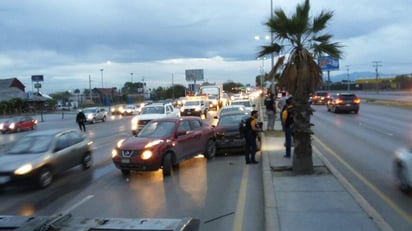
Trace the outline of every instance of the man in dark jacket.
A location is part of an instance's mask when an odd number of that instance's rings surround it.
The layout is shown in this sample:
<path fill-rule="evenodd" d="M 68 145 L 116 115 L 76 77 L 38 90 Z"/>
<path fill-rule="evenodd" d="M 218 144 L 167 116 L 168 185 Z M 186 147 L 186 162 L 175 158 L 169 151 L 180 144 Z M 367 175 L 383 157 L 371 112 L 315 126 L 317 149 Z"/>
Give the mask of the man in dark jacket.
<path fill-rule="evenodd" d="M 86 121 L 86 117 L 84 113 L 80 110 L 76 116 L 76 122 L 78 123 L 80 130 L 81 131 L 87 132 L 86 131 L 85 123 Z"/>
<path fill-rule="evenodd" d="M 282 119 L 281 117 L 282 122 L 282 126 L 285 133 L 285 144 L 286 154 L 283 156 L 286 158 L 290 158 L 291 156 L 292 137 L 293 135 L 293 126 L 294 122 L 293 115 L 294 110 L 292 98 L 291 97 L 286 100 L 286 104 L 283 110 L 282 111 Z"/>
<path fill-rule="evenodd" d="M 265 98 L 264 102 L 266 109 L 267 121 L 267 129 L 268 131 L 272 131 L 274 130 L 276 114 L 276 103 L 275 98 L 273 93 L 271 93 Z"/>
<path fill-rule="evenodd" d="M 251 112 L 251 116 L 249 120 L 247 121 L 248 123 L 246 124 L 247 130 L 245 134 L 245 158 L 246 164 L 257 164 L 258 162 L 255 157 L 256 156 L 257 146 L 256 140 L 258 134 L 256 133 L 262 131 L 262 128 L 257 126 L 258 112 L 256 109 Z"/>

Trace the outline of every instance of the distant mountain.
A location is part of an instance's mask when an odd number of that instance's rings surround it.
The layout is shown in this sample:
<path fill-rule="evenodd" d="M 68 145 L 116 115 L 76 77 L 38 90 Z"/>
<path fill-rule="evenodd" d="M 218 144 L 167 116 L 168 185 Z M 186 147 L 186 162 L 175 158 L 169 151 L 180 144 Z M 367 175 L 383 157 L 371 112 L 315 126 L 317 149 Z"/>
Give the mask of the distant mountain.
<path fill-rule="evenodd" d="M 376 73 L 374 72 L 354 72 L 349 74 L 350 81 L 353 81 L 359 79 L 371 79 L 376 78 Z M 333 72 L 330 73 L 330 78 L 332 82 L 339 82 L 343 80 L 347 80 L 347 74 L 345 74 L 333 75 Z M 379 77 L 385 77 L 385 78 L 398 76 L 400 74 L 389 74 L 379 73 Z M 328 78 L 327 77 L 327 73 L 325 78 L 324 76 L 324 79 Z"/>

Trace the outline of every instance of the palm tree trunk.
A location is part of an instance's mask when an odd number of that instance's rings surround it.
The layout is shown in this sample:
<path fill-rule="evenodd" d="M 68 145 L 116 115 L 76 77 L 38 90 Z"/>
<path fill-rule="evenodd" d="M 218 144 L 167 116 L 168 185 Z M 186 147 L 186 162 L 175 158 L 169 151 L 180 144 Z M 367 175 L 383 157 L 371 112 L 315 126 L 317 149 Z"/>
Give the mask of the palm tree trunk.
<path fill-rule="evenodd" d="M 304 95 L 300 96 L 298 94 L 295 98 L 294 129 L 294 142 L 295 140 L 294 149 L 293 162 L 292 166 L 294 174 L 300 175 L 311 174 L 313 173 L 312 146 L 311 143 L 311 135 L 312 135 L 310 119 L 312 112 L 306 96 Z"/>

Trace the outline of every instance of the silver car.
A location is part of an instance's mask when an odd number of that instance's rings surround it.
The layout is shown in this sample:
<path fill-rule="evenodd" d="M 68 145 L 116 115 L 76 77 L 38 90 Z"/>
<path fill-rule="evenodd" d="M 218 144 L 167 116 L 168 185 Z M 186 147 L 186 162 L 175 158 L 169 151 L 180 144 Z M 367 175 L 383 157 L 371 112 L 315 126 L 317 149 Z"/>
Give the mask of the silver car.
<path fill-rule="evenodd" d="M 40 188 L 46 188 L 51 184 L 55 176 L 60 173 L 77 165 L 81 165 L 84 170 L 90 168 L 92 164 L 92 142 L 87 139 L 85 135 L 76 129 L 63 130 L 59 129 L 50 130 L 31 133 L 18 140 L 2 155 L 0 155 L 0 186 L 3 186 L 15 183 L 32 184 Z"/>

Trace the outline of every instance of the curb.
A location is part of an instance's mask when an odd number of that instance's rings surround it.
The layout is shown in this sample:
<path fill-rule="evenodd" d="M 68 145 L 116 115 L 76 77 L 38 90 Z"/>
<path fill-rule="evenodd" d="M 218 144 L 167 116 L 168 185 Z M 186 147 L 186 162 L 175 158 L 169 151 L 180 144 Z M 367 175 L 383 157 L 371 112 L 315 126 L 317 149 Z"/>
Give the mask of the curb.
<path fill-rule="evenodd" d="M 262 175 L 263 183 L 265 214 L 265 231 L 275 231 L 279 230 L 279 219 L 277 211 L 277 207 L 274 195 L 275 195 L 274 190 L 274 186 L 272 180 L 272 173 L 271 171 L 269 157 L 267 152 L 261 151 L 262 165 Z M 262 140 L 265 138 L 264 133 L 262 133 Z"/>

